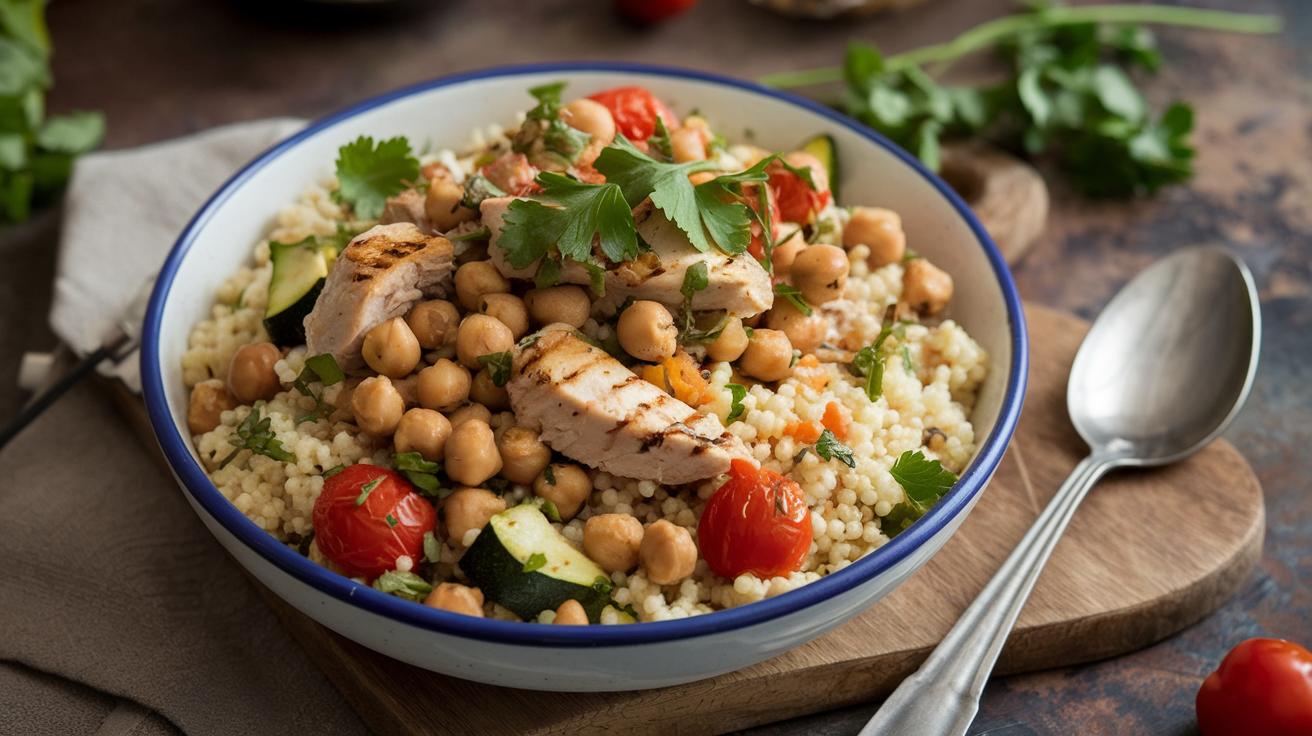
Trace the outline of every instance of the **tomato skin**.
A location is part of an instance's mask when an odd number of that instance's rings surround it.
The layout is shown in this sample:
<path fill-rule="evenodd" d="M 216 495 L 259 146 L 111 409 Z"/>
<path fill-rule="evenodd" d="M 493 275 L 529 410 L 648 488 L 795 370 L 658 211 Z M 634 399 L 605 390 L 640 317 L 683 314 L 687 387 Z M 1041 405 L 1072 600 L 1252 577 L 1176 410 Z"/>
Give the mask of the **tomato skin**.
<path fill-rule="evenodd" d="M 1294 643 L 1279 639 L 1253 638 L 1242 642 L 1229 652 L 1214 672 L 1205 679 L 1196 697 L 1196 713 L 1202 736 L 1281 736 L 1312 733 L 1312 652 Z"/>
<path fill-rule="evenodd" d="M 768 185 L 773 195 L 772 199 L 778 204 L 779 216 L 783 221 L 807 224 L 814 222 L 817 213 L 826 207 L 831 199 L 828 178 L 820 162 L 807 154 L 791 154 L 789 155 L 808 162 L 816 188 L 812 189 L 800 176 L 790 171 L 779 161 L 772 162 L 766 170 L 769 175 Z"/>
<path fill-rule="evenodd" d="M 697 4 L 698 0 L 613 0 L 613 5 L 622 15 L 635 22 L 643 24 L 654 24 L 685 12 Z"/>
<path fill-rule="evenodd" d="M 715 573 L 730 580 L 749 571 L 762 580 L 787 575 L 800 569 L 810 549 L 812 538 L 810 515 L 803 492 L 797 483 L 770 470 L 755 468 L 748 460 L 734 459 L 731 465 L 730 478 L 709 500 L 698 527 L 699 546 L 703 557 Z"/>
<path fill-rule="evenodd" d="M 618 131 L 645 151 L 646 140 L 655 132 L 657 116 L 661 118 L 669 130 L 679 127 L 679 120 L 669 108 L 646 88 L 634 86 L 613 88 L 596 93 L 589 98 L 608 108 L 614 118 Z"/>
<path fill-rule="evenodd" d="M 313 509 L 313 522 L 316 542 L 326 557 L 340 566 L 352 577 L 362 577 L 371 580 L 395 568 L 398 556 L 407 555 L 417 562 L 422 555 L 424 534 L 435 529 L 436 513 L 430 502 L 415 493 L 410 483 L 395 472 L 374 466 L 358 464 L 349 467 L 327 479 Z M 368 494 L 361 505 L 356 503 L 365 485 L 381 477 L 381 482 Z M 386 520 L 389 515 L 398 523 L 392 525 Z"/>

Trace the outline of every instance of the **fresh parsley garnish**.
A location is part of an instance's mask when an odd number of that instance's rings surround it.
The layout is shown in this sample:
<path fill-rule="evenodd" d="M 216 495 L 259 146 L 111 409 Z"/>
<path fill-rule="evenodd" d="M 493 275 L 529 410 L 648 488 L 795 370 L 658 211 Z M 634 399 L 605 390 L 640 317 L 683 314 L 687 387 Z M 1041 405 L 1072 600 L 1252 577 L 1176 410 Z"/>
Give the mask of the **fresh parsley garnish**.
<path fill-rule="evenodd" d="M 794 367 L 802 357 L 802 351 L 799 349 L 793 349 L 789 364 L 790 369 Z"/>
<path fill-rule="evenodd" d="M 373 583 L 371 587 L 382 592 L 416 602 L 421 602 L 434 589 L 431 584 L 415 573 L 398 571 L 383 572 Z"/>
<path fill-rule="evenodd" d="M 480 172 L 476 172 L 465 179 L 464 185 L 465 195 L 460 205 L 470 209 L 478 210 L 483 200 L 487 199 L 506 196 L 506 192 L 502 191 Z M 490 237 L 490 230 L 488 235 L 484 237 Z"/>
<path fill-rule="evenodd" d="M 902 350 L 902 354 L 904 371 L 908 374 L 915 374 L 915 365 L 910 353 L 909 346 L 903 345 Z"/>
<path fill-rule="evenodd" d="M 544 478 L 549 485 L 554 486 L 558 483 L 552 466 L 549 464 L 542 470 Z"/>
<path fill-rule="evenodd" d="M 392 515 L 388 513 L 385 517 L 385 520 L 389 527 L 394 527 L 400 522 Z"/>
<path fill-rule="evenodd" d="M 873 402 L 883 394 L 882 383 L 886 357 L 881 350 L 888 337 L 894 334 L 895 324 L 896 305 L 891 305 L 886 309 L 880 333 L 874 343 L 858 351 L 849 365 L 849 370 L 853 375 L 866 378 L 865 392 L 869 400 Z"/>
<path fill-rule="evenodd" d="M 441 545 L 434 532 L 429 531 L 424 533 L 422 540 L 424 555 L 424 559 L 430 563 L 435 563 L 439 562 Z"/>
<path fill-rule="evenodd" d="M 310 413 L 297 420 L 296 425 L 309 421 L 316 421 L 335 410 L 334 406 L 324 401 L 321 394 L 316 394 L 310 389 L 309 384 L 317 381 L 328 387 L 345 379 L 344 374 L 331 354 L 325 353 L 305 359 L 304 369 L 293 382 L 293 386 L 301 394 L 315 399 L 316 406 Z"/>
<path fill-rule="evenodd" d="M 522 572 L 527 573 L 535 571 L 542 568 L 546 565 L 547 561 L 545 553 L 537 552 L 530 555 L 528 559 L 524 564 L 522 568 Z"/>
<path fill-rule="evenodd" d="M 552 501 L 544 499 L 539 507 L 543 514 L 552 522 L 561 523 L 562 519 L 556 506 Z"/>
<path fill-rule="evenodd" d="M 698 261 L 686 269 L 681 289 L 683 297 L 679 320 L 679 339 L 680 343 L 711 342 L 718 338 L 730 319 L 727 313 L 722 316 L 719 321 L 708 329 L 698 329 L 692 306 L 693 297 L 698 292 L 706 289 L 709 285 L 709 270 L 706 261 Z"/>
<path fill-rule="evenodd" d="M 393 469 L 401 473 L 416 489 L 419 494 L 431 498 L 443 498 L 453 492 L 453 488 L 443 488 L 438 476 L 442 469 L 438 463 L 425 460 L 420 453 L 416 452 L 393 454 L 391 461 Z"/>
<path fill-rule="evenodd" d="M 220 464 L 219 469 L 226 467 L 243 449 L 283 462 L 295 462 L 297 456 L 283 448 L 281 441 L 276 439 L 271 427 L 271 417 L 261 417 L 264 401 L 257 401 L 246 418 L 235 428 L 236 437 L 229 438 L 229 444 L 236 448 Z"/>
<path fill-rule="evenodd" d="M 387 198 L 399 193 L 420 177 L 419 161 L 412 155 L 408 140 L 401 135 L 375 144 L 371 137 L 361 135 L 357 140 L 340 147 L 336 166 L 339 188 L 336 193 L 337 198 L 351 205 L 357 218 L 364 220 L 375 220 L 381 215 Z"/>
<path fill-rule="evenodd" d="M 325 386 L 333 385 L 344 380 L 345 376 L 332 354 L 326 353 L 305 358 L 304 364 L 306 369 L 312 371 L 315 377 Z"/>
<path fill-rule="evenodd" d="M 655 128 L 653 134 L 647 138 L 648 151 L 657 153 L 666 161 L 672 161 L 674 157 L 672 150 L 672 145 L 669 131 L 662 117 L 658 115 L 655 122 Z"/>
<path fill-rule="evenodd" d="M 531 121 L 537 121 L 541 128 L 541 137 L 545 153 L 566 167 L 577 162 L 579 156 L 591 141 L 592 136 L 567 124 L 560 116 L 562 107 L 560 94 L 566 85 L 564 81 L 529 89 L 529 93 L 538 100 L 538 105 L 527 113 L 526 118 Z"/>
<path fill-rule="evenodd" d="M 512 361 L 512 356 L 510 351 L 497 352 L 477 357 L 478 363 L 487 367 L 490 376 L 495 386 L 504 387 L 511 377 Z"/>
<path fill-rule="evenodd" d="M 808 305 L 803 296 L 801 291 L 795 287 L 781 282 L 774 285 L 774 293 L 787 299 L 796 308 L 803 314 L 808 317 L 812 316 L 813 312 L 812 308 Z"/>
<path fill-rule="evenodd" d="M 904 490 L 906 501 L 895 505 L 888 515 L 881 519 L 881 530 L 890 538 L 903 531 L 930 509 L 957 482 L 957 475 L 943 468 L 939 460 L 928 460 L 920 450 L 903 452 L 890 470 L 892 477 Z"/>
<path fill-rule="evenodd" d="M 355 505 L 360 506 L 364 504 L 370 493 L 380 485 L 385 476 L 380 476 L 362 486 L 361 492 L 355 501 Z"/>
<path fill-rule="evenodd" d="M 813 450 L 822 460 L 829 461 L 836 459 L 850 468 L 856 468 L 856 462 L 853 452 L 837 438 L 831 430 L 825 428 L 814 445 L 804 447 L 794 456 L 794 463 L 800 462 L 809 450 Z"/>
<path fill-rule="evenodd" d="M 724 386 L 731 392 L 732 398 L 730 411 L 725 420 L 726 425 L 732 423 L 737 420 L 743 415 L 745 408 L 743 401 L 747 394 L 747 390 L 743 385 L 729 383 Z"/>
<path fill-rule="evenodd" d="M 345 470 L 346 466 L 342 463 L 325 470 L 321 473 L 321 477 L 325 479 L 325 480 Z"/>

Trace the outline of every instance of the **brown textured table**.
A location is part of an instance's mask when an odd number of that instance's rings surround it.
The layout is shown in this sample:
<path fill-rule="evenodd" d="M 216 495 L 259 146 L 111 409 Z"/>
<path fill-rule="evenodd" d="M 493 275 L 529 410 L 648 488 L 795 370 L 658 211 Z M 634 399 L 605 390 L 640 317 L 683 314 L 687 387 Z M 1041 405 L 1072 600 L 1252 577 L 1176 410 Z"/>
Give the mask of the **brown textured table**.
<path fill-rule="evenodd" d="M 1267 551 L 1258 572 L 1240 595 L 1195 627 L 1145 651 L 1092 665 L 993 680 L 972 733 L 1014 736 L 1038 733 L 1194 733 L 1193 698 L 1199 683 L 1233 644 L 1250 636 L 1280 636 L 1312 644 L 1312 458 L 1312 216 L 1312 5 L 1297 1 L 1218 0 L 1191 5 L 1282 13 L 1287 29 L 1274 39 L 1161 31 L 1168 69 L 1146 85 L 1154 104 L 1185 96 L 1197 109 L 1198 176 L 1189 186 L 1173 188 L 1150 201 L 1090 203 L 1055 185 L 1050 226 L 1015 274 L 1024 298 L 1092 318 L 1122 283 L 1152 260 L 1181 246 L 1214 242 L 1233 248 L 1251 265 L 1261 292 L 1265 325 L 1262 365 L 1249 403 L 1227 436 L 1253 465 L 1267 494 Z M 673 64 L 745 76 L 835 63 L 849 37 L 872 40 L 892 52 L 943 39 L 1011 8 L 1005 0 L 937 0 L 901 14 L 833 24 L 786 20 L 736 0 L 704 0 L 693 12 L 657 29 L 636 30 L 615 19 L 601 0 L 433 0 L 364 8 L 271 2 L 207 0 L 61 0 L 49 9 L 57 52 L 51 109 L 103 108 L 109 116 L 108 147 L 132 146 L 239 120 L 278 115 L 316 116 L 378 92 L 442 74 L 498 64 L 567 59 L 615 59 Z M 45 322 L 52 260 L 53 216 L 0 240 L 0 418 L 14 415 L 23 397 L 12 385 L 22 351 L 54 346 Z M 875 708 L 871 704 L 754 729 L 752 734 L 855 734 Z"/>

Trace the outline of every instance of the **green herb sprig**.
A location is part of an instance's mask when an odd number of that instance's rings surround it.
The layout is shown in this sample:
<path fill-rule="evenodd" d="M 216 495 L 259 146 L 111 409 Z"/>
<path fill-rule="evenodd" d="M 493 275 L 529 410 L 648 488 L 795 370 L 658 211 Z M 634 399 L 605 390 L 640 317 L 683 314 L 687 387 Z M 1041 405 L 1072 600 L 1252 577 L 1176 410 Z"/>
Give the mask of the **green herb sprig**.
<path fill-rule="evenodd" d="M 879 334 L 872 344 L 858 351 L 848 366 L 849 372 L 858 377 L 865 377 L 865 393 L 870 401 L 876 401 L 883 393 L 882 383 L 885 367 L 886 356 L 883 351 L 884 344 L 891 335 L 902 339 L 897 329 L 904 326 L 895 323 L 896 305 L 889 305 L 886 309 Z M 909 360 L 909 353 L 905 358 Z"/>
<path fill-rule="evenodd" d="M 409 141 L 401 135 L 375 144 L 371 137 L 361 136 L 354 141 L 340 148 L 335 168 L 340 187 L 333 193 L 336 199 L 351 205 L 357 218 L 363 220 L 376 220 L 382 213 L 387 198 L 399 193 L 420 177 L 419 161 L 412 155 Z"/>
<path fill-rule="evenodd" d="M 743 401 L 746 397 L 747 393 L 747 389 L 742 385 L 731 383 L 724 385 L 731 393 L 731 408 L 725 420 L 726 425 L 738 420 L 746 410 Z"/>
<path fill-rule="evenodd" d="M 495 386 L 504 387 L 511 378 L 512 370 L 512 355 L 510 350 L 478 356 L 477 361 L 488 369 L 490 378 Z"/>
<path fill-rule="evenodd" d="M 822 460 L 829 461 L 836 459 L 851 468 L 856 468 L 856 461 L 853 451 L 842 443 L 831 430 L 825 428 L 814 445 L 804 446 L 794 457 L 794 463 L 800 462 L 807 452 L 813 450 Z"/>
<path fill-rule="evenodd" d="M 281 441 L 276 439 L 271 427 L 271 417 L 261 417 L 264 401 L 257 401 L 246 418 L 235 428 L 236 437 L 229 438 L 229 443 L 235 448 L 219 465 L 220 470 L 225 467 L 244 449 L 283 462 L 295 462 L 297 456 L 283 448 Z"/>
<path fill-rule="evenodd" d="M 373 583 L 371 587 L 382 592 L 416 602 L 422 602 L 427 595 L 433 590 L 433 586 L 414 572 L 388 571 L 379 576 Z"/>
<path fill-rule="evenodd" d="M 902 532 L 931 508 L 957 482 L 957 475 L 943 468 L 939 460 L 928 460 L 920 450 L 903 452 L 890 470 L 892 477 L 904 490 L 906 501 L 896 504 L 889 514 L 881 518 L 881 530 L 891 538 Z"/>
<path fill-rule="evenodd" d="M 317 421 L 335 411 L 336 407 L 324 401 L 321 394 L 314 393 L 309 384 L 317 381 L 326 387 L 344 381 L 345 375 L 331 354 L 325 353 L 305 359 L 303 370 L 293 382 L 293 387 L 304 396 L 314 398 L 316 405 L 311 412 L 297 420 L 296 425 L 309 421 Z"/>
<path fill-rule="evenodd" d="M 394 454 L 391 460 L 393 469 L 402 474 L 415 488 L 418 493 L 426 497 L 442 499 L 454 492 L 454 488 L 444 487 L 439 475 L 442 471 L 441 466 L 437 463 L 425 460 L 420 453 L 416 452 Z"/>

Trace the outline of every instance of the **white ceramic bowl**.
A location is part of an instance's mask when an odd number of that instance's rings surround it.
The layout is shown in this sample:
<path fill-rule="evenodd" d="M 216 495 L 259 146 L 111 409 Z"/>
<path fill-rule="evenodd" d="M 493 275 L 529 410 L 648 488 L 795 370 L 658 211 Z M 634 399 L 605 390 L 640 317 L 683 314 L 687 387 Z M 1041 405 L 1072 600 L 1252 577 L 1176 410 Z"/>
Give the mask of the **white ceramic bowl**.
<path fill-rule="evenodd" d="M 822 635 L 864 611 L 923 565 L 958 527 L 996 469 L 1019 416 L 1027 372 L 1026 332 L 1016 288 L 997 249 L 960 199 L 912 157 L 863 126 L 805 99 L 714 74 L 628 64 L 580 63 L 493 69 L 424 83 L 369 100 L 316 123 L 258 157 L 218 191 L 183 232 L 160 273 L 146 320 L 142 354 L 144 393 L 154 431 L 192 507 L 231 555 L 276 594 L 328 628 L 384 654 L 437 672 L 498 685 L 562 691 L 598 691 L 655 688 L 709 677 L 759 662 Z M 911 247 L 951 273 L 957 288 L 947 316 L 958 321 L 991 354 L 991 371 L 972 414 L 980 449 L 956 487 L 908 531 L 845 569 L 792 592 L 746 606 L 687 619 L 622 626 L 558 627 L 472 618 L 415 604 L 377 591 L 320 568 L 256 527 L 217 491 L 204 472 L 186 430 L 188 397 L 179 363 L 193 325 L 208 315 L 217 287 L 250 257 L 251 245 L 265 235 L 279 206 L 294 201 L 307 185 L 331 175 L 338 147 L 364 133 L 377 139 L 406 134 L 415 145 L 459 146 L 474 128 L 508 120 L 531 105 L 528 87 L 568 79 L 568 96 L 587 94 L 618 85 L 644 85 L 683 114 L 697 107 L 731 140 L 747 135 L 771 150 L 790 150 L 820 131 L 833 135 L 840 159 L 842 202 L 880 205 L 900 212 Z"/>

